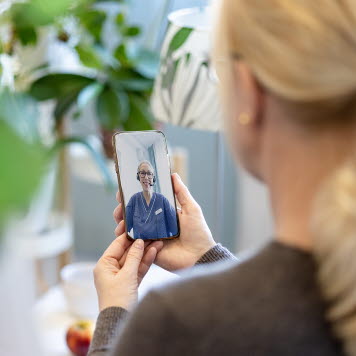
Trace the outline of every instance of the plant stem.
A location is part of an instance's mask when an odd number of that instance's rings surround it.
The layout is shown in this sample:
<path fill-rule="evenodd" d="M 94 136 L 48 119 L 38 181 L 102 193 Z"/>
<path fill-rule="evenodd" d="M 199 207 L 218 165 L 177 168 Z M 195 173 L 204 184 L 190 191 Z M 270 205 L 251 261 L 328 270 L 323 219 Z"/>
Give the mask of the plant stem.
<path fill-rule="evenodd" d="M 11 33 L 9 41 L 6 43 L 5 44 L 4 48 L 4 52 L 9 55 L 12 55 L 13 53 L 14 48 L 16 41 L 16 30 L 15 26 L 11 26 Z"/>

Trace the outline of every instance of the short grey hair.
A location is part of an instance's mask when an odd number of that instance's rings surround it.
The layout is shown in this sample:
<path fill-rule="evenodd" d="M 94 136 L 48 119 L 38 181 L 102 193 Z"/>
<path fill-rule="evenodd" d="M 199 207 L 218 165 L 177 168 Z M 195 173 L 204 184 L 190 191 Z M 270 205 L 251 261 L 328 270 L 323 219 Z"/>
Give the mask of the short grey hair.
<path fill-rule="evenodd" d="M 154 173 L 154 169 L 151 163 L 147 160 L 144 160 L 140 162 L 138 166 L 137 171 L 138 173 L 140 170 L 140 168 L 142 164 L 146 164 L 150 166 L 152 170 L 153 174 Z"/>

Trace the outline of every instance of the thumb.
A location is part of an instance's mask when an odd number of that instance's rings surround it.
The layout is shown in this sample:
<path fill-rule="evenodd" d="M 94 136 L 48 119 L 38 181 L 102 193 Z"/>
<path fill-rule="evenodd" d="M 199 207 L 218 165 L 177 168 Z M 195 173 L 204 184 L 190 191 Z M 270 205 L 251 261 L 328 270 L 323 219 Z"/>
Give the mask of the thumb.
<path fill-rule="evenodd" d="M 129 272 L 136 274 L 138 273 L 139 266 L 141 262 L 144 252 L 144 241 L 141 239 L 137 239 L 131 246 L 127 255 L 125 263 L 123 267 L 123 269 Z"/>
<path fill-rule="evenodd" d="M 177 173 L 173 173 L 172 177 L 174 192 L 177 197 L 178 201 L 183 209 L 189 208 L 189 206 L 195 206 L 199 205 L 197 203 L 191 195 L 188 189 L 183 182 L 180 177 Z"/>

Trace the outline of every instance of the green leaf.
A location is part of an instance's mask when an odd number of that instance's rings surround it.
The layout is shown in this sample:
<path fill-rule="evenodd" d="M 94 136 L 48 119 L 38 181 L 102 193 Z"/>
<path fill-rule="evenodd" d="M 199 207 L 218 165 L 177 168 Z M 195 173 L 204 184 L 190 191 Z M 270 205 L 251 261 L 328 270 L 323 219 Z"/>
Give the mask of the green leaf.
<path fill-rule="evenodd" d="M 99 95 L 104 88 L 104 85 L 100 83 L 95 82 L 91 84 L 90 84 L 80 91 L 77 102 L 79 110 L 83 110 L 87 105 L 88 103 Z"/>
<path fill-rule="evenodd" d="M 79 75 L 62 73 L 64 74 L 50 74 L 43 77 L 34 82 L 30 90 L 30 94 L 38 100 L 58 99 L 54 111 L 54 116 L 57 122 L 61 120 L 76 101 L 79 94 L 82 89 L 93 83 L 93 79 Z"/>
<path fill-rule="evenodd" d="M 153 81 L 148 79 L 138 78 L 136 79 L 134 78 L 130 79 L 121 79 L 119 82 L 125 90 L 129 91 L 144 92 L 148 92 L 152 90 L 153 86 Z"/>
<path fill-rule="evenodd" d="M 39 135 L 37 123 L 39 114 L 36 100 L 30 96 L 24 93 L 13 93 L 6 89 L 0 91 L 0 118 L 5 121 L 23 138 L 28 142 L 34 142 L 39 140 Z"/>
<path fill-rule="evenodd" d="M 120 62 L 121 66 L 127 67 L 131 67 L 134 65 L 128 56 L 126 47 L 124 43 L 119 44 L 117 47 L 114 51 L 114 57 Z"/>
<path fill-rule="evenodd" d="M 0 229 L 4 224 L 9 215 L 24 208 L 29 201 L 40 181 L 41 177 L 45 171 L 47 160 L 47 153 L 43 147 L 37 144 L 31 144 L 26 142 L 4 121 L 0 119 L 0 193 Z"/>
<path fill-rule="evenodd" d="M 73 91 L 66 95 L 66 96 L 59 98 L 56 104 L 54 111 L 54 116 L 57 122 L 57 126 L 59 121 L 63 119 L 65 115 L 71 107 L 76 101 L 79 93 L 78 91 Z"/>
<path fill-rule="evenodd" d="M 173 37 L 169 45 L 168 50 L 168 55 L 175 51 L 183 45 L 193 30 L 192 28 L 183 28 L 179 30 L 178 30 L 176 34 Z"/>
<path fill-rule="evenodd" d="M 144 77 L 139 73 L 135 70 L 126 68 L 123 68 L 117 71 L 113 71 L 110 79 L 113 85 L 118 85 L 124 89 L 128 91 L 144 92 L 148 92 L 152 90 L 153 86 L 153 80 Z"/>
<path fill-rule="evenodd" d="M 151 130 L 152 128 L 153 116 L 150 110 L 149 102 L 141 97 L 134 94 L 129 94 L 130 109 L 130 113 L 129 118 L 124 124 L 124 128 L 129 131 L 144 130 Z"/>
<path fill-rule="evenodd" d="M 103 25 L 105 21 L 106 17 L 106 13 L 103 11 L 98 10 L 94 9 L 88 9 L 90 10 L 83 11 L 79 17 L 82 24 L 86 29 L 94 38 L 96 42 L 100 42 Z"/>
<path fill-rule="evenodd" d="M 94 48 L 88 45 L 77 45 L 75 48 L 78 54 L 79 58 L 83 65 L 91 68 L 100 69 L 102 68 L 102 64 L 100 56 L 97 54 Z"/>
<path fill-rule="evenodd" d="M 115 90 L 119 100 L 120 104 L 121 111 L 120 115 L 120 119 L 123 123 L 124 122 L 128 119 L 130 112 L 130 105 L 129 98 L 126 92 L 122 90 Z"/>
<path fill-rule="evenodd" d="M 140 49 L 137 54 L 137 58 L 135 66 L 135 69 L 142 75 L 147 78 L 153 79 L 157 76 L 159 69 L 159 54 L 155 52 L 145 49 Z"/>
<path fill-rule="evenodd" d="M 17 34 L 22 45 L 26 46 L 27 45 L 35 45 L 37 41 L 37 34 L 35 28 L 30 26 L 26 26 L 28 27 L 17 27 L 16 30 L 16 34 Z"/>
<path fill-rule="evenodd" d="M 122 35 L 125 37 L 134 37 L 138 36 L 141 32 L 141 31 L 140 27 L 136 26 L 131 26 L 124 28 L 122 31 Z"/>
<path fill-rule="evenodd" d="M 121 12 L 120 14 L 119 12 L 115 18 L 115 22 L 118 27 L 120 27 L 124 25 L 125 21 L 125 14 Z"/>
<path fill-rule="evenodd" d="M 116 187 L 115 183 L 112 178 L 105 161 L 102 155 L 95 149 L 87 138 L 79 137 L 68 137 L 68 138 L 57 140 L 55 145 L 51 148 L 52 155 L 58 151 L 65 146 L 69 144 L 80 144 L 87 148 L 97 166 L 98 166 L 99 170 L 102 174 L 106 187 L 112 190 Z"/>
<path fill-rule="evenodd" d="M 57 74 L 49 74 L 42 77 L 36 80 L 32 85 L 29 92 L 32 96 L 38 100 L 46 100 L 50 99 L 61 98 L 71 93 L 76 91 L 77 93 L 81 90 L 86 86 L 93 83 L 94 79 L 84 76 L 75 74 L 63 73 Z"/>
<path fill-rule="evenodd" d="M 192 54 L 189 52 L 185 54 L 185 64 L 188 65 L 190 61 Z"/>
<path fill-rule="evenodd" d="M 178 66 L 181 60 L 181 58 L 178 59 L 172 62 L 168 62 L 167 69 L 167 70 L 162 76 L 162 88 L 165 89 L 166 89 L 172 85 L 174 81 Z"/>
<path fill-rule="evenodd" d="M 49 67 L 49 63 L 47 62 L 43 62 L 45 63 L 42 63 L 32 69 L 33 73 L 34 72 L 41 70 L 47 69 Z"/>
<path fill-rule="evenodd" d="M 106 87 L 100 94 L 97 99 L 97 114 L 100 122 L 103 127 L 109 130 L 113 130 L 120 127 L 122 121 L 120 116 L 122 108 L 121 109 L 120 100 L 115 90 L 110 87 Z"/>
<path fill-rule="evenodd" d="M 13 21 L 17 24 L 19 24 L 24 27 L 30 26 L 34 26 L 34 27 L 47 25 L 53 23 L 58 16 L 63 16 L 69 13 L 70 6 L 72 6 L 73 0 L 31 0 L 30 2 L 22 3 L 17 3 L 12 6 L 11 9 Z"/>
<path fill-rule="evenodd" d="M 94 45 L 93 49 L 94 48 L 97 54 L 100 58 L 102 63 L 102 65 L 110 66 L 115 69 L 116 68 L 120 67 L 120 63 L 110 51 L 106 48 L 102 46 L 98 45 Z"/>

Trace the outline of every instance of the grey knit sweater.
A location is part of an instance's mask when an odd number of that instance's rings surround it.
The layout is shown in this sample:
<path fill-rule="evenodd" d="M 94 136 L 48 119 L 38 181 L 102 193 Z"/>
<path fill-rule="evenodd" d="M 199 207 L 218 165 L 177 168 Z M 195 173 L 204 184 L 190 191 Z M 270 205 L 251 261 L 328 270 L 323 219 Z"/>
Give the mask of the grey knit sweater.
<path fill-rule="evenodd" d="M 340 344 L 332 335 L 329 326 L 323 317 L 325 307 L 320 295 L 315 278 L 316 266 L 311 255 L 298 249 L 291 248 L 277 242 L 272 242 L 256 255 L 243 263 L 238 263 L 230 253 L 219 244 L 206 253 L 196 264 L 205 264 L 194 269 L 193 276 L 184 278 L 180 281 L 149 293 L 130 316 L 123 308 L 113 307 L 103 310 L 99 315 L 94 336 L 88 356 L 110 355 L 114 356 L 201 355 L 240 355 L 253 356 L 266 355 L 281 356 L 297 355 L 328 356 L 343 355 Z M 227 259 L 228 261 L 207 265 L 205 263 Z"/>

